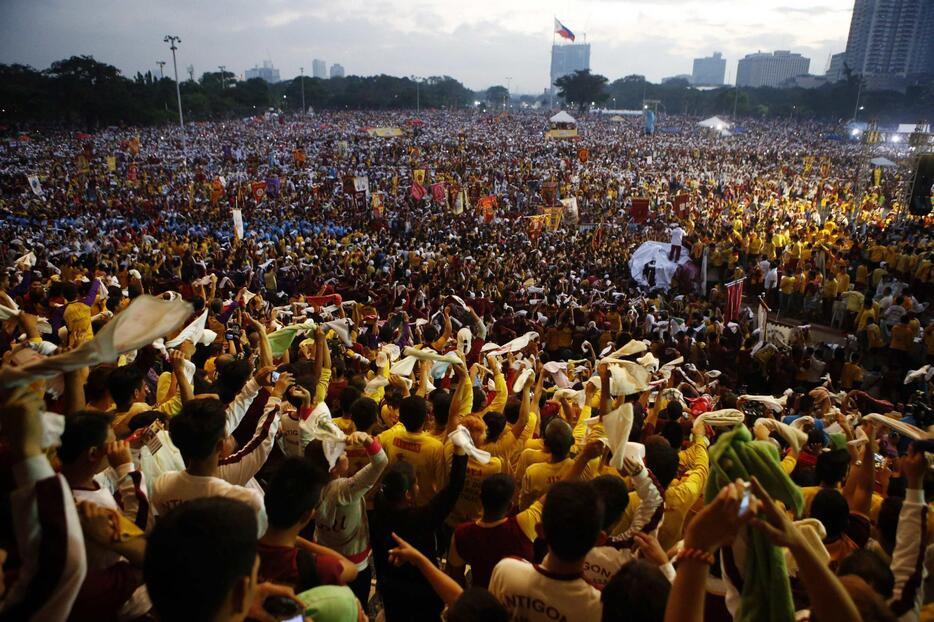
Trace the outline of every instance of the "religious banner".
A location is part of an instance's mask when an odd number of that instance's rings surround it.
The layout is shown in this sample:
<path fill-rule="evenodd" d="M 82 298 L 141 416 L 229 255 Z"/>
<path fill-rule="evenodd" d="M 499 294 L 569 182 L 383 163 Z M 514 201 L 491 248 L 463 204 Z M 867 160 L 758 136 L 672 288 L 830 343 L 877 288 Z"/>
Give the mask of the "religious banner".
<path fill-rule="evenodd" d="M 368 176 L 355 176 L 353 179 L 353 183 L 355 192 L 362 192 L 369 196 L 369 189 Z"/>
<path fill-rule="evenodd" d="M 545 223 L 545 215 L 535 215 L 533 216 L 529 216 L 529 225 L 528 234 L 531 240 L 536 240 L 540 235 Z"/>
<path fill-rule="evenodd" d="M 447 205 L 447 194 L 445 189 L 445 185 L 442 181 L 431 185 L 431 192 L 434 202 L 440 205 L 445 206 Z"/>
<path fill-rule="evenodd" d="M 89 171 L 89 164 L 87 156 L 82 153 L 76 157 L 76 167 L 80 175 L 81 174 L 87 174 Z"/>
<path fill-rule="evenodd" d="M 413 181 L 410 191 L 410 196 L 415 199 L 420 200 L 426 196 L 428 192 L 425 187 L 421 184 L 415 181 Z"/>
<path fill-rule="evenodd" d="M 403 136 L 403 131 L 397 127 L 370 127 L 365 130 L 369 135 L 383 138 Z"/>
<path fill-rule="evenodd" d="M 244 236 L 244 226 L 241 209 L 233 209 L 232 212 L 234 232 L 237 239 L 242 240 Z"/>
<path fill-rule="evenodd" d="M 43 191 L 39 180 L 36 175 L 29 175 L 28 180 L 30 187 L 32 191 L 35 195 L 40 197 L 43 196 Z"/>
<path fill-rule="evenodd" d="M 372 194 L 371 203 L 371 207 L 374 220 L 382 218 L 384 208 L 379 192 Z"/>
<path fill-rule="evenodd" d="M 565 214 L 567 219 L 570 224 L 577 224 L 579 217 L 578 206 L 576 197 L 571 197 L 569 198 L 561 199 L 561 203 L 565 209 Z"/>
<path fill-rule="evenodd" d="M 136 156 L 139 154 L 140 148 L 140 139 L 138 135 L 129 140 L 128 144 L 128 148 L 131 155 Z"/>
<path fill-rule="evenodd" d="M 136 162 L 132 162 L 128 165 L 127 172 L 127 179 L 132 182 L 136 182 L 138 178 L 138 168 Z"/>
<path fill-rule="evenodd" d="M 632 205 L 630 211 L 630 217 L 637 222 L 642 223 L 648 218 L 649 199 L 645 197 L 632 197 Z"/>
<path fill-rule="evenodd" d="M 116 169 L 116 156 L 107 156 L 106 161 L 107 170 L 110 172 L 114 172 Z"/>
<path fill-rule="evenodd" d="M 266 186 L 265 190 L 267 195 L 272 198 L 277 198 L 280 193 L 280 180 L 278 176 L 272 175 L 266 179 Z"/>
<path fill-rule="evenodd" d="M 564 207 L 547 207 L 549 208 L 544 208 L 545 226 L 552 231 L 557 231 L 561 223 L 563 211 Z"/>
<path fill-rule="evenodd" d="M 262 201 L 266 194 L 266 181 L 259 181 L 257 182 L 252 182 L 250 185 L 250 193 L 252 197 L 257 203 Z"/>
<path fill-rule="evenodd" d="M 549 138 L 574 138 L 578 136 L 578 131 L 575 127 L 571 129 L 552 129 L 545 132 L 545 136 Z"/>
<path fill-rule="evenodd" d="M 213 205 L 217 203 L 223 196 L 224 192 L 224 184 L 220 178 L 215 178 L 211 184 L 210 189 L 210 201 Z"/>
<path fill-rule="evenodd" d="M 688 203 L 690 194 L 685 193 L 679 193 L 674 197 L 673 206 L 675 210 L 680 218 L 686 218 L 689 211 L 689 207 Z"/>
<path fill-rule="evenodd" d="M 494 216 L 497 203 L 497 197 L 494 195 L 489 195 L 480 198 L 477 205 L 479 211 L 482 215 L 485 223 L 491 222 Z"/>
<path fill-rule="evenodd" d="M 420 185 L 424 185 L 425 182 L 426 172 L 424 169 L 414 169 L 413 172 L 413 181 Z"/>
<path fill-rule="evenodd" d="M 873 186 L 879 186 L 881 181 L 881 175 L 882 171 L 881 167 L 875 167 L 873 171 Z"/>
<path fill-rule="evenodd" d="M 470 207 L 469 206 L 466 192 L 463 188 L 457 191 L 452 211 L 455 215 L 459 215 L 463 213 L 465 209 Z"/>
<path fill-rule="evenodd" d="M 296 167 L 303 167 L 306 161 L 306 156 L 304 150 L 301 148 L 295 148 L 292 152 L 293 162 Z"/>
<path fill-rule="evenodd" d="M 734 320 L 739 317 L 741 307 L 743 291 L 744 277 L 726 284 L 727 294 L 727 301 L 724 313 L 724 321 L 729 322 Z"/>
<path fill-rule="evenodd" d="M 581 148 L 578 152 L 578 158 L 582 164 L 587 162 L 589 158 L 589 150 L 586 148 Z"/>
<path fill-rule="evenodd" d="M 805 156 L 804 159 L 803 174 L 805 175 L 809 174 L 812 169 L 814 160 L 814 156 Z"/>

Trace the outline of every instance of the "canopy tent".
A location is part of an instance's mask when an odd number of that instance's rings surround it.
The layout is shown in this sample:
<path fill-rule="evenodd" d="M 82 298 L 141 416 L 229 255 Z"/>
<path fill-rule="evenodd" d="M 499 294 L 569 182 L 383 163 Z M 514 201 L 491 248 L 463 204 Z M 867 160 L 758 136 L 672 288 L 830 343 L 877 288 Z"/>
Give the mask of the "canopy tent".
<path fill-rule="evenodd" d="M 698 123 L 697 125 L 701 127 L 722 131 L 728 129 L 732 124 L 716 116 L 713 116 Z"/>
<path fill-rule="evenodd" d="M 870 160 L 870 164 L 874 166 L 888 168 L 892 168 L 897 166 L 896 163 L 884 157 L 878 157 Z"/>
<path fill-rule="evenodd" d="M 565 111 L 562 110 L 550 118 L 549 121 L 552 124 L 576 124 L 576 120 L 569 114 Z"/>
<path fill-rule="evenodd" d="M 917 124 L 906 124 L 902 123 L 897 126 L 896 133 L 901 134 L 910 134 L 914 132 L 917 128 Z"/>

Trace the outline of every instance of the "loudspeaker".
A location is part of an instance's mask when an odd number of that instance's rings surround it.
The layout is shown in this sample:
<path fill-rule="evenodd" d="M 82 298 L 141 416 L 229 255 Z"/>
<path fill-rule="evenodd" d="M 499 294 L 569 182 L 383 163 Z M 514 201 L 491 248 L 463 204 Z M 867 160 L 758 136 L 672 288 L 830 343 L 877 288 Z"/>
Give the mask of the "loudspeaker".
<path fill-rule="evenodd" d="M 925 216 L 931 212 L 934 201 L 934 154 L 926 154 L 919 157 L 917 162 L 908 203 L 909 212 L 913 215 Z"/>

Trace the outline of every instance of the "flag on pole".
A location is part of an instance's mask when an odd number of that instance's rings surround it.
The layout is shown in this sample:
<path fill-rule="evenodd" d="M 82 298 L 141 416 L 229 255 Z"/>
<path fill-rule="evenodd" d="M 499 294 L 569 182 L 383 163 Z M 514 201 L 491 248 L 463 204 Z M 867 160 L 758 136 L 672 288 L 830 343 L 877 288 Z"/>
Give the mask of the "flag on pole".
<path fill-rule="evenodd" d="M 447 194 L 444 182 L 437 182 L 439 183 L 432 184 L 430 188 L 431 190 L 433 201 L 440 206 L 447 206 Z"/>
<path fill-rule="evenodd" d="M 43 196 L 43 191 L 39 180 L 36 175 L 29 175 L 28 180 L 30 187 L 32 191 L 35 195 L 40 197 Z"/>
<path fill-rule="evenodd" d="M 573 32 L 565 26 L 556 18 L 554 18 L 554 32 L 563 38 L 571 41 L 575 41 L 575 36 Z"/>
<path fill-rule="evenodd" d="M 257 203 L 263 200 L 265 196 L 266 192 L 266 181 L 260 181 L 258 182 L 252 182 L 250 187 L 250 191 L 253 198 Z"/>
<path fill-rule="evenodd" d="M 234 209 L 232 211 L 234 231 L 237 239 L 242 240 L 244 236 L 244 226 L 241 209 Z"/>
<path fill-rule="evenodd" d="M 769 309 L 760 296 L 757 315 L 759 334 L 757 349 L 762 347 L 766 343 L 767 335 L 768 314 Z"/>
<path fill-rule="evenodd" d="M 742 300 L 744 278 L 726 284 L 727 292 L 727 302 L 724 317 L 724 322 L 729 322 L 739 317 Z"/>

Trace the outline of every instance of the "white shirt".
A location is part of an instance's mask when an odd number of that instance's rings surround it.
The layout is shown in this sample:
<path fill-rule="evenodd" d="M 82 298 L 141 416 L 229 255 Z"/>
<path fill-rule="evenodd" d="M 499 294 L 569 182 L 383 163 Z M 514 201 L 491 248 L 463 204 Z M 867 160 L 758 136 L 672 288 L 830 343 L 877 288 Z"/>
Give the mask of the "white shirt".
<path fill-rule="evenodd" d="M 778 281 L 778 274 L 777 267 L 774 267 L 766 273 L 764 280 L 764 288 L 767 290 L 777 287 Z"/>
<path fill-rule="evenodd" d="M 684 231 L 681 227 L 676 227 L 671 230 L 671 246 L 680 246 L 682 242 Z"/>
<path fill-rule="evenodd" d="M 569 622 L 592 622 L 602 619 L 602 607 L 599 591 L 585 581 L 582 576 L 556 576 L 544 569 L 525 560 L 507 558 L 500 561 L 494 568 L 488 590 L 509 610 L 511 620 L 529 622 L 553 622 L 557 620 Z"/>
<path fill-rule="evenodd" d="M 218 477 L 206 476 L 194 476 L 185 471 L 177 471 L 163 474 L 153 483 L 151 497 L 154 514 L 160 516 L 186 501 L 204 497 L 219 496 L 232 498 L 244 502 L 256 511 L 259 537 L 263 536 L 268 526 L 263 494 L 256 490 L 232 484 Z"/>

